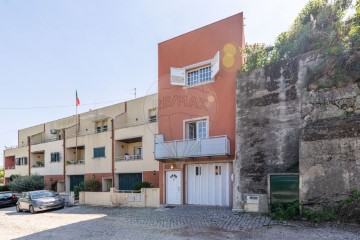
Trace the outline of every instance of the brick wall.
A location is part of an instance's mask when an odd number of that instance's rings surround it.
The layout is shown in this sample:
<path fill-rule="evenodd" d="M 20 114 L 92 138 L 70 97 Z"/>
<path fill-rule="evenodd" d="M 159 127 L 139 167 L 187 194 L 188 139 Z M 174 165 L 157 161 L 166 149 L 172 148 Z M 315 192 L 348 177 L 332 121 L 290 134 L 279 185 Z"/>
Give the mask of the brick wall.
<path fill-rule="evenodd" d="M 156 170 L 154 175 L 154 171 L 144 171 L 143 174 L 143 181 L 145 181 L 151 183 L 152 187 L 157 188 L 159 187 L 159 172 L 157 171 Z"/>
<path fill-rule="evenodd" d="M 62 175 L 48 175 L 44 176 L 45 185 L 45 189 L 50 190 L 52 190 L 52 186 L 51 185 L 57 181 L 64 181 L 64 176 Z"/>
<path fill-rule="evenodd" d="M 110 173 L 88 173 L 84 175 L 86 176 L 84 178 L 85 182 L 87 180 L 95 179 L 99 181 L 100 183 L 100 191 L 102 191 L 102 179 L 105 178 L 112 178 L 112 174 Z"/>

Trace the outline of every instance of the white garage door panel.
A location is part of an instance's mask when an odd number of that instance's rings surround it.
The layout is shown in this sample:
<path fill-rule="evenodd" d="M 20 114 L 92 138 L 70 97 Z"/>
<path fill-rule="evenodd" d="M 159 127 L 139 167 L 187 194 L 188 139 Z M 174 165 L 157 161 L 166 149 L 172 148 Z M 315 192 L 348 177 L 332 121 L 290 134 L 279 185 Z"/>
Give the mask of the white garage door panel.
<path fill-rule="evenodd" d="M 231 163 L 213 163 L 211 164 L 191 164 L 187 165 L 187 204 L 211 205 L 230 206 L 230 185 Z M 215 166 L 219 166 L 222 172 L 217 175 L 215 173 Z M 198 175 L 195 174 L 198 172 Z"/>

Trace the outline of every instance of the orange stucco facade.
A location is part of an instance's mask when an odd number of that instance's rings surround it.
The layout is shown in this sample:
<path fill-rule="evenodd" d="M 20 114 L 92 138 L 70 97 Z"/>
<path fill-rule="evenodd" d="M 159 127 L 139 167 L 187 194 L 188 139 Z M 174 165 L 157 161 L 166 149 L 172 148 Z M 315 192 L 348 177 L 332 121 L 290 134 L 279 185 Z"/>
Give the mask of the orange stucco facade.
<path fill-rule="evenodd" d="M 165 141 L 181 140 L 185 138 L 185 130 L 184 121 L 190 119 L 204 118 L 208 119 L 208 137 L 226 135 L 230 140 L 230 156 L 219 157 L 172 160 L 171 159 L 160 162 L 159 173 L 160 181 L 160 200 L 162 204 L 167 202 L 164 195 L 165 183 L 165 171 L 170 170 L 170 163 L 173 169 L 181 169 L 183 172 L 183 179 L 185 179 L 184 166 L 187 162 L 199 162 L 232 161 L 234 158 L 235 142 L 235 136 L 236 74 L 243 62 L 242 51 L 244 44 L 243 21 L 243 14 L 241 13 L 235 15 L 203 27 L 163 42 L 159 43 L 158 48 L 158 89 L 159 105 L 158 118 L 159 134 L 163 134 Z M 211 81 L 194 86 L 181 86 L 171 85 L 170 76 L 170 67 L 181 68 L 211 59 L 219 51 L 220 59 L 220 67 L 219 71 Z M 183 194 L 183 203 L 186 203 L 185 194 Z M 183 185 L 185 189 L 185 180 Z"/>

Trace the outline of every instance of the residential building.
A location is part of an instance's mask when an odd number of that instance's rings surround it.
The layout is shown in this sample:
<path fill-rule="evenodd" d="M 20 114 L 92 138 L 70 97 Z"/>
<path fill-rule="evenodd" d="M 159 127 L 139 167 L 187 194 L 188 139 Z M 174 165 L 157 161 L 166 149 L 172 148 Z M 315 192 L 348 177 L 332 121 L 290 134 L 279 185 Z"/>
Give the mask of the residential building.
<path fill-rule="evenodd" d="M 75 186 L 87 179 L 97 179 L 101 184 L 102 191 L 107 191 L 112 187 L 123 190 L 131 190 L 135 182 L 149 181 L 154 187 L 158 187 L 158 162 L 154 160 L 153 150 L 154 142 L 153 135 L 157 133 L 157 94 L 151 95 L 79 114 L 65 118 L 23 129 L 18 131 L 18 146 L 4 149 L 5 179 L 7 183 L 11 175 L 24 175 L 37 174 L 43 176 L 47 189 L 55 189 L 59 191 L 73 191 Z"/>
<path fill-rule="evenodd" d="M 239 13 L 235 15 L 163 42 L 158 44 L 158 58 L 159 134 L 155 135 L 155 159 L 159 161 L 160 204 L 192 204 L 232 206 L 232 167 L 235 156 L 235 133 L 236 75 L 243 61 L 242 50 L 244 45 L 243 14 Z"/>

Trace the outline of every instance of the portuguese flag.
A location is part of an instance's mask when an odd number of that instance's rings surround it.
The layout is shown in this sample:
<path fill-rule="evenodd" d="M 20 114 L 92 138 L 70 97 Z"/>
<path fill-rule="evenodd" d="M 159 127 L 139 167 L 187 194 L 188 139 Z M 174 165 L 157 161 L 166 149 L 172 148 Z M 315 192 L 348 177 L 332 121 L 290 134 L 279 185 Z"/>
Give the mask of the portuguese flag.
<path fill-rule="evenodd" d="M 80 104 L 80 99 L 78 98 L 77 89 L 76 92 L 76 106 L 79 106 Z"/>

